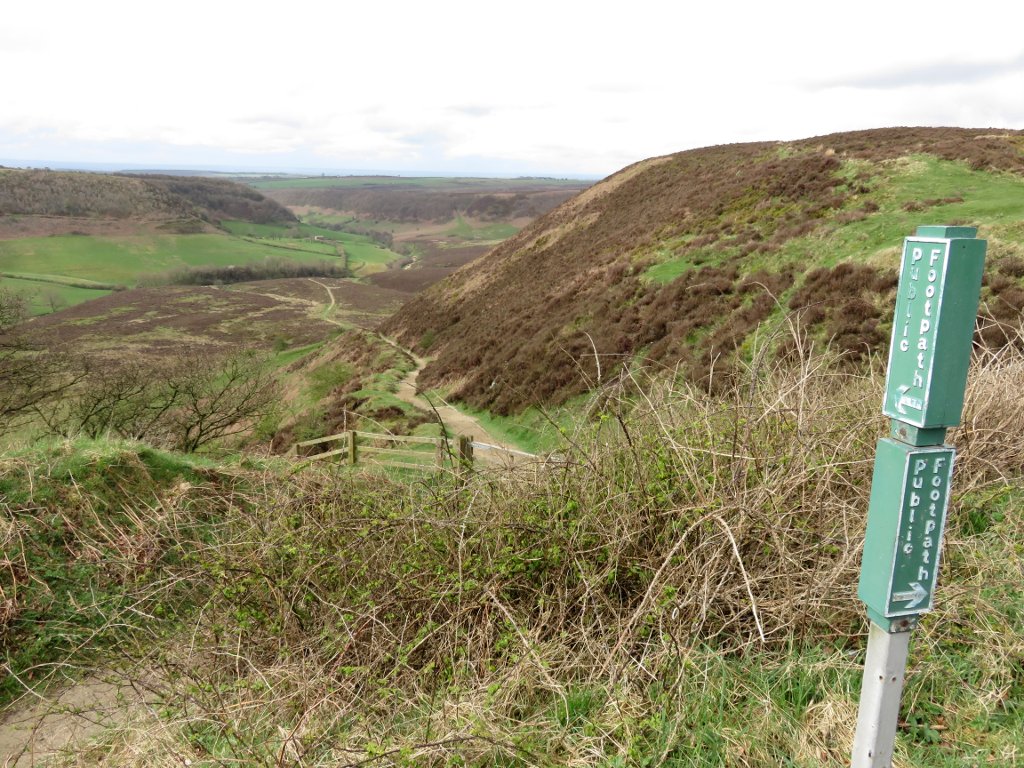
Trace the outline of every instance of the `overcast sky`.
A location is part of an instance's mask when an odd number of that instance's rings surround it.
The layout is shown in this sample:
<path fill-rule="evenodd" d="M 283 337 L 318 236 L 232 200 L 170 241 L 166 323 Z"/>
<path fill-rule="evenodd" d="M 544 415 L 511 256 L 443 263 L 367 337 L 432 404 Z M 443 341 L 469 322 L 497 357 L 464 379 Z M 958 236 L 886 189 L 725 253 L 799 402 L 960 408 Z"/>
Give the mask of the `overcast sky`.
<path fill-rule="evenodd" d="M 67 162 L 196 168 L 205 167 L 604 176 L 639 159 L 700 146 L 765 139 L 795 139 L 843 130 L 902 125 L 1024 128 L 1024 6 L 1016 2 L 755 2 L 576 2 L 520 0 L 514 3 L 383 0 L 266 3 L 177 0 L 173 3 L 53 1 L 6 3 L 0 18 L 0 163 Z"/>

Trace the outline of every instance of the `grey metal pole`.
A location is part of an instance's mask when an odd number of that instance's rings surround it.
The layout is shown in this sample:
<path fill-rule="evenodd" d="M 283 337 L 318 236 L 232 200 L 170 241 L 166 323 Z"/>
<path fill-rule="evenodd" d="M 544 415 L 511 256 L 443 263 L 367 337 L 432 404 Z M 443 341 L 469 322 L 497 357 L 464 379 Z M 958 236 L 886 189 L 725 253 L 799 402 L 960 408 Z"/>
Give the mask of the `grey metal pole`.
<path fill-rule="evenodd" d="M 911 632 L 890 633 L 870 621 L 869 635 L 858 719 L 852 758 L 852 768 L 891 768 L 910 638 Z"/>

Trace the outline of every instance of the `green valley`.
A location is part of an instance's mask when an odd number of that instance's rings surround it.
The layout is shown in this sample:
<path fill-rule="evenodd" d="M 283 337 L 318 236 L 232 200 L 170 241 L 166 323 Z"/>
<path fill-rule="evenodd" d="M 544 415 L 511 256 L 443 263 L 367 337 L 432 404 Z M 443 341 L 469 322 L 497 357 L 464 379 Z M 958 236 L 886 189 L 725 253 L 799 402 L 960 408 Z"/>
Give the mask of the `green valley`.
<path fill-rule="evenodd" d="M 0 751 L 53 768 L 183 766 L 529 766 L 814 768 L 848 766 L 865 659 L 866 616 L 856 593 L 876 442 L 891 431 L 880 410 L 902 240 L 923 223 L 974 226 L 989 245 L 962 423 L 946 437 L 957 453 L 935 608 L 917 627 L 896 735 L 896 767 L 1018 766 L 1024 753 L 1024 422 L 1024 133 L 894 127 L 785 142 L 721 145 L 643 160 L 595 184 L 539 179 L 477 180 L 246 175 L 237 181 L 22 175 L 0 187 Z M 418 438 L 413 466 L 382 465 L 404 438 Z"/>

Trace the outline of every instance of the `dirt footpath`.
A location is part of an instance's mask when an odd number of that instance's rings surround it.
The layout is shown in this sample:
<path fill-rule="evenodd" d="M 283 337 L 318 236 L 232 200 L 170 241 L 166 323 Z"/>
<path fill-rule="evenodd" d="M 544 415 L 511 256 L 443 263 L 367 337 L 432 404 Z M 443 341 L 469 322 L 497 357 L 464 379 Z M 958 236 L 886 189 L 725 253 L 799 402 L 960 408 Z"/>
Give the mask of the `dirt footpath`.
<path fill-rule="evenodd" d="M 485 429 L 477 419 L 460 411 L 435 395 L 429 400 L 418 393 L 417 383 L 419 374 L 428 362 L 400 346 L 394 340 L 381 336 L 383 340 L 408 356 L 415 362 L 415 368 L 400 382 L 396 395 L 401 400 L 427 412 L 436 412 L 451 435 L 463 435 L 471 437 L 474 442 L 491 445 L 509 452 L 484 450 L 478 448 L 475 452 L 475 459 L 483 463 L 493 465 L 501 465 L 514 461 L 518 452 L 514 446 L 500 439 Z"/>
<path fill-rule="evenodd" d="M 117 684 L 90 677 L 34 700 L 25 700 L 0 717 L 0 768 L 27 768 L 44 765 L 48 759 L 62 750 L 74 749 L 100 734 L 107 728 L 124 723 L 130 713 L 144 706 L 139 691 L 126 684 Z"/>

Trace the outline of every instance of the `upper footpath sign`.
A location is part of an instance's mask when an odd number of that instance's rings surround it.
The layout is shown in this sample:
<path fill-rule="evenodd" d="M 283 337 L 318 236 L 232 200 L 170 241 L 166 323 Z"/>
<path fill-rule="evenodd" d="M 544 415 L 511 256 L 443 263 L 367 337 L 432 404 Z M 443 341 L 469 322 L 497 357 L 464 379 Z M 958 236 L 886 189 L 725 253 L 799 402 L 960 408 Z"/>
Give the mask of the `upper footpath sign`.
<path fill-rule="evenodd" d="M 960 421 L 985 252 L 985 242 L 974 238 L 977 230 L 972 227 L 919 227 L 916 235 L 905 240 L 901 266 L 883 409 L 885 415 L 921 429 L 945 428 L 957 425 Z"/>

